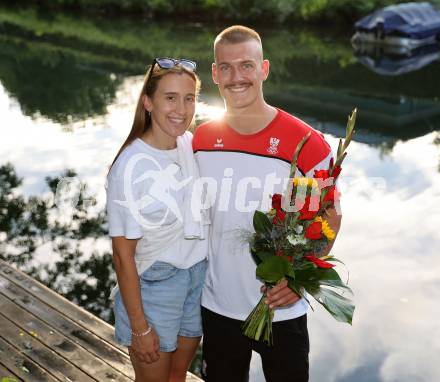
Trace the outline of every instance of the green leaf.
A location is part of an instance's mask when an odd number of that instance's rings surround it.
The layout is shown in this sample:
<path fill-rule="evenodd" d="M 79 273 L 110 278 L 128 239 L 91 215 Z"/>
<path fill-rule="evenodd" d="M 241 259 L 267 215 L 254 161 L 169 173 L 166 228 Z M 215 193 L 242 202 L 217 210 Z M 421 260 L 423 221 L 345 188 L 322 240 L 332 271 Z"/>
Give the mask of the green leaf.
<path fill-rule="evenodd" d="M 250 252 L 253 259 L 257 266 L 262 262 L 260 258 L 257 256 L 257 252 L 251 248 Z"/>
<path fill-rule="evenodd" d="M 318 281 L 316 280 L 311 280 L 303 281 L 299 282 L 296 278 L 295 280 L 289 279 L 288 282 L 289 287 L 294 291 L 297 292 L 303 288 L 309 293 L 313 295 L 313 293 L 317 293 L 319 291 L 320 285 Z"/>
<path fill-rule="evenodd" d="M 273 256 L 274 256 L 274 252 L 268 251 L 270 250 L 251 250 L 251 254 L 256 264 L 258 265 L 269 258 Z"/>
<path fill-rule="evenodd" d="M 270 283 L 275 283 L 279 281 L 284 277 L 291 274 L 291 265 L 286 258 L 279 256 L 271 256 L 258 265 L 256 271 L 256 276 L 265 282 Z"/>
<path fill-rule="evenodd" d="M 355 132 L 355 125 L 357 113 L 357 109 L 356 107 L 348 117 L 347 125 L 346 130 L 346 135 L 344 140 L 342 144 L 342 139 L 340 139 L 338 147 L 336 160 L 331 170 L 332 171 L 337 166 L 341 166 L 341 165 L 347 154 L 346 151 L 350 143 Z"/>
<path fill-rule="evenodd" d="M 296 271 L 296 279 L 298 283 L 306 283 L 310 281 L 341 281 L 338 273 L 333 269 L 328 269 L 320 268 L 312 267 L 314 268 L 306 267 L 308 268 L 303 268 Z"/>
<path fill-rule="evenodd" d="M 289 225 L 292 230 L 296 228 L 298 220 L 297 219 L 300 214 L 301 213 L 297 212 L 295 213 L 289 213 L 288 218 L 289 216 Z"/>
<path fill-rule="evenodd" d="M 352 292 L 351 288 L 346 285 L 343 281 L 333 280 L 321 280 L 319 283 L 322 285 L 336 288 L 343 289 L 351 293 L 353 293 Z"/>
<path fill-rule="evenodd" d="M 254 228 L 257 233 L 261 233 L 263 234 L 271 231 L 272 229 L 272 224 L 266 214 L 258 210 L 254 212 L 253 223 Z"/>
<path fill-rule="evenodd" d="M 291 263 L 289 263 L 288 272 L 287 270 L 286 276 L 294 279 L 295 277 L 295 272 L 292 266 L 291 267 Z"/>
<path fill-rule="evenodd" d="M 302 148 L 309 138 L 310 138 L 311 132 L 308 132 L 301 140 L 298 144 L 293 155 L 291 162 L 291 167 L 290 174 L 289 178 L 292 179 L 294 178 L 297 167 L 297 163 L 298 157 Z"/>
<path fill-rule="evenodd" d="M 340 263 L 344 265 L 345 265 L 345 263 L 338 259 L 334 257 L 330 257 L 324 260 L 330 262 L 335 262 Z"/>
<path fill-rule="evenodd" d="M 302 269 L 295 270 L 295 280 L 288 279 L 289 286 L 292 290 L 297 291 L 302 287 L 322 305 L 337 320 L 343 322 L 352 323 L 352 318 L 354 311 L 354 305 L 352 301 L 327 287 L 339 289 L 352 293 L 350 288 L 341 280 L 337 272 L 333 269 L 326 269 L 314 268 L 312 269 L 308 268 Z"/>
<path fill-rule="evenodd" d="M 337 152 L 337 157 L 341 156 L 342 154 L 342 148 L 343 146 L 342 139 L 339 139 L 339 142 Z"/>
<path fill-rule="evenodd" d="M 352 320 L 354 312 L 355 306 L 351 300 L 328 288 L 321 287 L 318 291 L 309 292 L 315 299 L 319 303 L 338 321 L 347 323 L 352 324 Z"/>
<path fill-rule="evenodd" d="M 354 134 L 354 129 L 356 120 L 357 112 L 357 108 L 355 108 L 352 112 L 352 113 L 348 118 L 348 120 L 346 130 L 346 138 L 344 142 L 344 148 L 343 150 L 344 152 L 350 143 Z"/>

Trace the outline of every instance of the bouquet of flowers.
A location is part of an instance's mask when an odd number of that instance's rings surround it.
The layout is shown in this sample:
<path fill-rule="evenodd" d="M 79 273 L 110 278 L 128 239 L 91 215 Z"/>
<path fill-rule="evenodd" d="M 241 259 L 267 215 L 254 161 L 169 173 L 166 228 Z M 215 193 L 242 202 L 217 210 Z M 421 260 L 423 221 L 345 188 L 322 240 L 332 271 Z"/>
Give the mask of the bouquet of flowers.
<path fill-rule="evenodd" d="M 298 145 L 292 158 L 289 186 L 284 195 L 276 194 L 272 196 L 272 209 L 266 213 L 259 211 L 254 212 L 253 224 L 255 231 L 250 240 L 250 252 L 257 265 L 256 275 L 268 289 L 282 280 L 287 280 L 289 288 L 308 302 L 306 293 L 311 296 L 327 310 L 336 320 L 351 324 L 355 306 L 350 299 L 342 295 L 345 292 L 352 294 L 350 289 L 341 279 L 334 267 L 339 260 L 328 254 L 323 256 L 319 254 L 334 240 L 336 235 L 328 223 L 327 209 L 334 207 L 337 196 L 335 182 L 341 171 L 341 165 L 346 155 L 346 150 L 353 136 L 356 114 L 356 108 L 348 118 L 345 140 L 340 139 L 336 159 L 331 161 L 328 169 L 316 171 L 313 178 L 295 177 L 298 156 L 310 133 L 305 136 Z M 261 337 L 265 343 L 272 345 L 272 323 L 274 312 L 265 302 L 265 292 L 259 302 L 243 324 L 242 329 L 245 335 L 258 341 Z"/>

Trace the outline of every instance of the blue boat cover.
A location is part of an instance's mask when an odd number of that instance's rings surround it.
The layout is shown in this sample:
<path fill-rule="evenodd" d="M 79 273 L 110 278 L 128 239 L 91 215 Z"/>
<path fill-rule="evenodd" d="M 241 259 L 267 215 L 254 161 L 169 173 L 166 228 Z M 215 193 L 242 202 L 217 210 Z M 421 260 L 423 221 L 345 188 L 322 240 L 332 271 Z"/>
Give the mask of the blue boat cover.
<path fill-rule="evenodd" d="M 440 12 L 428 2 L 413 2 L 394 5 L 392 5 L 379 10 L 363 18 L 355 23 L 355 29 L 359 31 L 369 32 L 373 32 L 377 29 L 381 29 L 385 35 L 391 35 L 400 36 L 417 39 L 422 39 L 434 36 L 440 33 Z"/>

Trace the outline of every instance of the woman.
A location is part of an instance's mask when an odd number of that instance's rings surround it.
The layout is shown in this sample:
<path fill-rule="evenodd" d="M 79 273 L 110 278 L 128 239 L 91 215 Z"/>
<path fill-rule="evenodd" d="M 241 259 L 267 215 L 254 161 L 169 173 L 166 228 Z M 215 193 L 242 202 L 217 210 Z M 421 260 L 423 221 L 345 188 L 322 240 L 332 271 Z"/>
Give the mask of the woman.
<path fill-rule="evenodd" d="M 115 337 L 120 344 L 127 345 L 136 376 L 136 381 L 148 382 L 185 381 L 186 373 L 201 338 L 200 297 L 206 266 L 207 244 L 205 239 L 206 226 L 194 218 L 190 207 L 191 186 L 198 174 L 191 147 L 192 134 L 186 131 L 194 117 L 196 97 L 201 86 L 195 71 L 196 65 L 193 61 L 164 58 L 156 58 L 146 76 L 138 102 L 131 132 L 114 160 L 108 176 L 107 199 L 107 209 L 109 224 L 109 233 L 112 238 L 113 258 L 118 284 L 114 291 Z"/>

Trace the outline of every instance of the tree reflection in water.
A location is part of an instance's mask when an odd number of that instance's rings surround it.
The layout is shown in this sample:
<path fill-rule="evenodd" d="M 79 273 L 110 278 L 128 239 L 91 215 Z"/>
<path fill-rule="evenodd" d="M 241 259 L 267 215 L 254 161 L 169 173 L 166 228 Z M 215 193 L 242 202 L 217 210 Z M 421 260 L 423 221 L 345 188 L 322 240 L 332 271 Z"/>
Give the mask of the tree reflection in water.
<path fill-rule="evenodd" d="M 67 170 L 58 177 L 45 179 L 50 193 L 46 196 L 25 198 L 18 192 L 22 182 L 11 163 L 0 166 L 0 257 L 80 306 L 113 324 L 113 315 L 109 296 L 111 288 L 115 282 L 111 253 L 104 251 L 100 251 L 95 248 L 98 239 L 107 235 L 106 220 L 104 210 L 93 215 L 88 211 L 90 206 L 96 205 L 96 201 L 87 195 L 87 191 L 84 186 L 79 195 L 78 203 L 70 219 L 62 219 L 55 201 L 55 193 L 60 178 L 77 176 L 73 170 Z M 40 255 L 39 248 L 44 249 L 43 253 L 57 259 L 50 262 L 33 261 Z"/>

